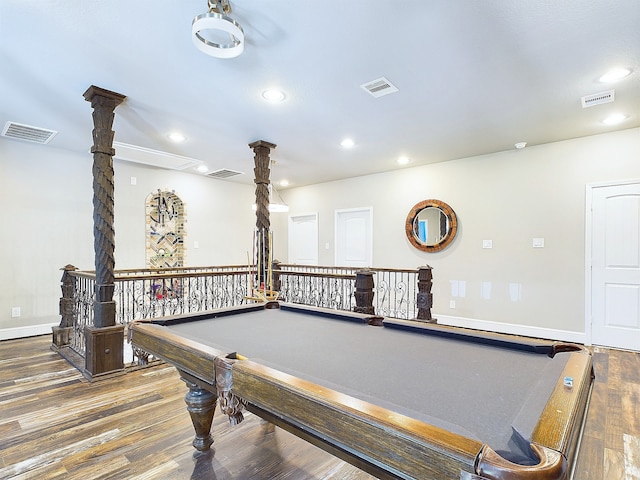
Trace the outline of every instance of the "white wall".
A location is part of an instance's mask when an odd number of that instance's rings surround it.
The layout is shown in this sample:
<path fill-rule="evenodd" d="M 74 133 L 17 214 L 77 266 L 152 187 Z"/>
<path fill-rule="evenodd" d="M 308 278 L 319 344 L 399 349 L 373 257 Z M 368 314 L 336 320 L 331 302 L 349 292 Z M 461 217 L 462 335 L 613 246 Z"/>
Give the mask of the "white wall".
<path fill-rule="evenodd" d="M 54 147 L 34 145 L 8 140 L 0 140 L 0 176 L 2 187 L 0 191 L 0 218 L 3 228 L 0 234 L 0 339 L 11 338 L 51 332 L 50 325 L 59 323 L 59 308 L 61 268 L 70 263 L 81 269 L 94 269 L 92 202 L 92 155 L 59 150 Z M 147 195 L 159 188 L 173 190 L 186 202 L 187 222 L 186 265 L 246 264 L 246 251 L 251 250 L 251 237 L 256 218 L 250 206 L 254 201 L 254 185 L 247 186 L 174 171 L 149 169 L 142 166 L 115 161 L 115 249 L 116 269 L 145 267 L 145 200 Z M 21 307 L 21 317 L 11 318 L 11 307 Z M 199 249 L 193 249 L 193 240 L 199 241 Z M 131 185 L 131 175 L 136 177 L 137 185 Z"/>
<path fill-rule="evenodd" d="M 443 322 L 576 341 L 582 341 L 585 332 L 584 303 L 585 185 L 592 182 L 640 178 L 640 128 L 624 131 L 447 162 L 287 190 L 280 192 L 290 207 L 290 214 L 319 212 L 319 265 L 332 265 L 334 256 L 334 210 L 339 209 L 373 206 L 374 252 L 373 267 L 414 268 L 428 263 L 434 270 L 434 315 Z M 404 224 L 408 212 L 419 201 L 432 198 L 442 200 L 450 205 L 458 216 L 458 234 L 452 245 L 439 253 L 418 252 L 406 239 Z M 286 234 L 277 232 L 276 258 L 286 259 Z M 533 237 L 545 238 L 545 248 L 532 248 Z M 464 296 L 454 296 L 453 284 L 464 287 Z M 493 249 L 482 249 L 483 239 L 493 240 Z M 449 309 L 450 300 L 456 300 L 456 309 Z M 283 221 L 279 220 L 272 225 L 282 228 Z"/>
<path fill-rule="evenodd" d="M 373 206 L 374 267 L 412 268 L 429 263 L 434 269 L 434 314 L 440 321 L 580 341 L 584 332 L 584 267 L 585 187 L 586 183 L 640 178 L 640 128 L 495 154 L 281 191 L 291 210 L 289 214 L 319 212 L 319 265 L 334 264 L 334 210 Z M 4 227 L 0 239 L 0 339 L 50 331 L 49 325 L 58 323 L 60 268 L 69 263 L 83 269 L 93 269 L 92 192 L 91 156 L 7 140 L 0 140 L 1 220 Z M 254 186 L 215 180 L 179 172 L 156 170 L 116 161 L 115 208 L 116 268 L 144 267 L 144 202 L 147 195 L 159 188 L 173 190 L 187 203 L 187 265 L 245 264 L 255 217 L 249 206 L 254 200 Z M 458 237 L 449 248 L 437 253 L 422 253 L 410 245 L 403 230 L 406 216 L 415 203 L 430 198 L 444 200 L 457 212 L 459 223 Z M 271 219 L 274 233 L 275 258 L 287 261 L 287 214 L 274 214 Z M 452 282 L 464 282 L 464 296 L 452 297 Z M 545 237 L 545 249 L 532 249 L 532 237 Z M 482 249 L 482 239 L 493 239 L 492 250 Z M 21 318 L 10 318 L 13 306 L 21 307 Z M 519 286 L 520 298 L 512 298 L 513 285 Z M 457 302 L 454 310 L 448 308 L 451 299 Z M 200 249 L 193 249 L 193 241 L 198 241 Z M 137 185 L 131 185 L 131 176 L 136 177 Z"/>
<path fill-rule="evenodd" d="M 145 201 L 148 195 L 159 189 L 173 191 L 184 201 L 186 216 L 185 234 L 186 266 L 221 265 L 247 265 L 247 251 L 251 252 L 252 234 L 255 223 L 255 214 L 250 207 L 255 201 L 255 186 L 212 179 L 203 176 L 150 168 L 140 165 L 116 160 L 114 164 L 115 178 L 115 196 L 116 268 L 145 268 Z M 135 177 L 137 185 L 132 185 L 131 177 Z M 198 249 L 194 248 L 194 242 L 198 243 Z"/>

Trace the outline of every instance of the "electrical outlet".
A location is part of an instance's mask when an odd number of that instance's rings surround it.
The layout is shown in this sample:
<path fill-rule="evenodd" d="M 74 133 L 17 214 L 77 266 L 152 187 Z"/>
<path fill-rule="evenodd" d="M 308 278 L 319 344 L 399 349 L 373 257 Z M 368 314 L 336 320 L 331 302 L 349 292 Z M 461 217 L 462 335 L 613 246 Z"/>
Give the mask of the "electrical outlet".
<path fill-rule="evenodd" d="M 21 315 L 21 308 L 19 307 L 12 307 L 11 312 L 11 317 L 13 318 L 20 317 Z"/>
<path fill-rule="evenodd" d="M 455 300 L 450 300 L 450 309 L 454 309 L 456 308 L 456 304 Z"/>

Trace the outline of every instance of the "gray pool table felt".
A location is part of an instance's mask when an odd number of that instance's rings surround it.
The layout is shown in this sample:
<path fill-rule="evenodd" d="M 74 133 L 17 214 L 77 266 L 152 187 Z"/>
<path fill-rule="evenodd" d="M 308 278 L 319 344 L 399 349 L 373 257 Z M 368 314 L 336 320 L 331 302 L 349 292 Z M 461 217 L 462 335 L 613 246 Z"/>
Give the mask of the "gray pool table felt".
<path fill-rule="evenodd" d="M 566 362 L 569 354 L 558 354 L 555 360 L 544 355 L 471 343 L 462 343 L 422 334 L 282 310 L 274 309 L 171 325 L 171 329 L 191 339 L 229 353 L 237 352 L 256 362 L 368 402 L 485 443 L 509 459 L 522 463 L 537 463 L 519 437 L 528 438 Z M 517 435 L 513 435 L 513 425 L 520 425 Z"/>

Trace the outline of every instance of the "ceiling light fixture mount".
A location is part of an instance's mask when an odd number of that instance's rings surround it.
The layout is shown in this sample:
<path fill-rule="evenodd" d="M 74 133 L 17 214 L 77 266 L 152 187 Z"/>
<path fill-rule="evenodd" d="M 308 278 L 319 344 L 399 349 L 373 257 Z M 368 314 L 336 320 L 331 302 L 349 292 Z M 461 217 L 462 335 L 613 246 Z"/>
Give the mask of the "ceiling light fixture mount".
<path fill-rule="evenodd" d="M 204 53 L 211 56 L 219 58 L 233 58 L 238 56 L 244 51 L 244 32 L 241 26 L 227 14 L 231 12 L 230 0 L 208 0 L 209 9 L 207 13 L 201 14 L 195 17 L 192 23 L 192 39 L 195 46 Z M 224 36 L 227 33 L 229 37 L 229 42 L 224 43 L 215 37 L 219 36 Z"/>
<path fill-rule="evenodd" d="M 605 124 L 605 125 L 612 126 L 617 125 L 625 121 L 628 117 L 627 115 L 620 113 L 612 113 L 601 122 Z"/>
<path fill-rule="evenodd" d="M 345 138 L 341 141 L 340 145 L 344 148 L 348 149 L 354 147 L 355 145 L 355 143 L 353 139 L 351 138 Z"/>
<path fill-rule="evenodd" d="M 275 88 L 271 88 L 263 91 L 262 96 L 265 100 L 272 103 L 276 103 L 284 101 L 287 95 L 282 91 Z"/>
<path fill-rule="evenodd" d="M 599 81 L 603 83 L 613 83 L 618 81 L 628 76 L 632 73 L 631 69 L 619 67 L 620 68 L 615 68 L 610 70 L 600 77 Z"/>

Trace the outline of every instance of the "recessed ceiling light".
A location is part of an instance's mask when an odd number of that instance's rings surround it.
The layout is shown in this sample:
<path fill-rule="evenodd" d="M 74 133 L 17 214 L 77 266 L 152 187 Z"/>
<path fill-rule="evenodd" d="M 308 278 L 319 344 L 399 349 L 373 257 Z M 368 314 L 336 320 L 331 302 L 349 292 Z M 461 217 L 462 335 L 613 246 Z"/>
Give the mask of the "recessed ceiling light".
<path fill-rule="evenodd" d="M 518 142 L 514 144 L 514 145 L 516 149 L 522 149 L 526 147 L 527 143 L 528 142 Z"/>
<path fill-rule="evenodd" d="M 205 173 L 209 170 L 207 166 L 201 164 L 196 168 L 198 172 Z"/>
<path fill-rule="evenodd" d="M 186 137 L 182 134 L 178 132 L 171 132 L 168 136 L 170 140 L 176 143 L 180 143 L 185 141 Z"/>
<path fill-rule="evenodd" d="M 286 97 L 285 93 L 282 91 L 278 89 L 267 89 L 269 90 L 265 90 L 262 94 L 262 97 L 266 100 L 270 102 L 275 103 L 283 101 Z"/>
<path fill-rule="evenodd" d="M 598 79 L 603 83 L 612 83 L 622 79 L 631 74 L 631 70 L 626 68 L 615 68 L 610 70 Z"/>
<path fill-rule="evenodd" d="M 342 140 L 340 144 L 343 148 L 352 148 L 355 144 L 354 140 L 350 138 L 346 138 Z"/>
<path fill-rule="evenodd" d="M 401 156 L 397 159 L 397 163 L 401 165 L 405 165 L 411 162 L 410 158 L 406 156 Z"/>
<path fill-rule="evenodd" d="M 620 113 L 614 113 L 605 118 L 602 122 L 607 125 L 616 125 L 620 123 L 621 123 L 628 118 L 628 116 Z"/>

